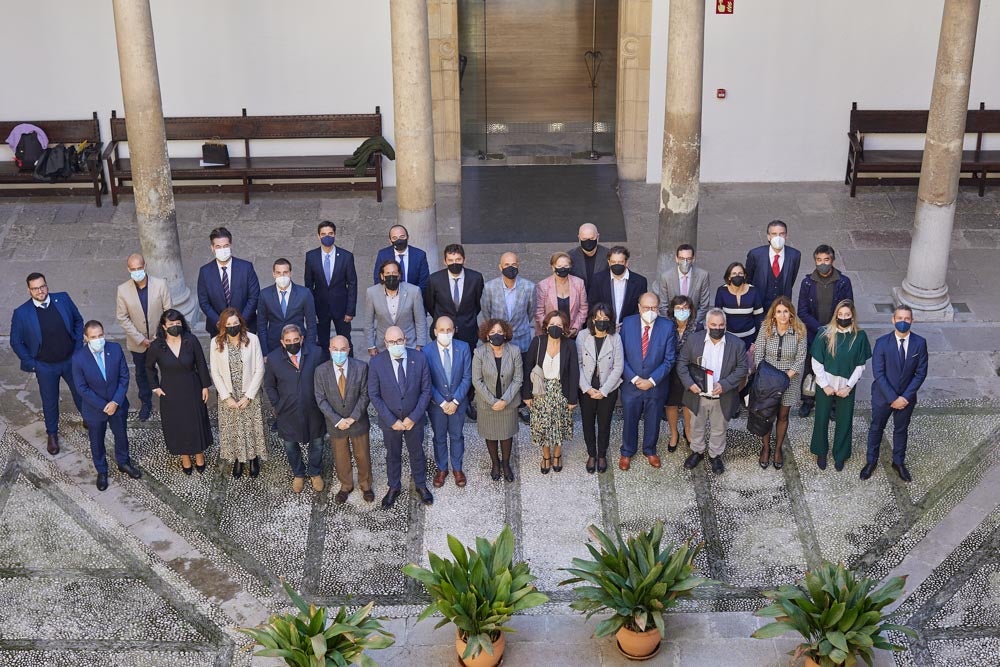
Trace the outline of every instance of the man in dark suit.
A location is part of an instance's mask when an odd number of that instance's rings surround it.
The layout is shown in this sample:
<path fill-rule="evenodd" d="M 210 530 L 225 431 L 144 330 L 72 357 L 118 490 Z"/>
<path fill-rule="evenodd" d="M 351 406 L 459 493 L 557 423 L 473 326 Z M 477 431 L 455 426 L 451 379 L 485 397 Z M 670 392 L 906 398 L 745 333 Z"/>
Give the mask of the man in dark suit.
<path fill-rule="evenodd" d="M 270 351 L 280 347 L 281 332 L 287 324 L 296 324 L 304 333 L 304 346 L 324 345 L 329 342 L 319 343 L 317 339 L 316 311 L 314 305 L 312 292 L 305 287 L 293 283 L 291 277 L 291 263 L 286 258 L 280 258 L 273 263 L 273 274 L 275 284 L 265 288 L 260 292 L 257 317 L 257 331 L 263 355 L 268 355 Z"/>
<path fill-rule="evenodd" d="M 794 285 L 798 275 L 801 257 L 801 253 L 793 247 L 786 245 L 787 233 L 787 226 L 782 220 L 772 220 L 767 227 L 768 245 L 760 246 L 749 251 L 745 264 L 747 279 L 761 291 L 764 312 L 766 312 L 776 297 L 782 294 L 791 300 Z"/>
<path fill-rule="evenodd" d="M 642 450 L 652 468 L 658 468 L 662 465 L 656 451 L 661 419 L 669 386 L 669 374 L 673 366 L 675 354 L 675 326 L 671 320 L 658 315 L 659 299 L 654 293 L 646 292 L 639 299 L 638 314 L 626 318 L 622 325 L 621 338 L 624 355 L 624 366 L 621 396 L 623 411 L 623 426 L 619 465 L 621 470 L 627 471 L 638 447 L 638 427 L 641 418 L 643 424 Z"/>
<path fill-rule="evenodd" d="M 578 230 L 578 237 L 579 245 L 568 250 L 567 253 L 572 261 L 571 274 L 583 280 L 585 288 L 589 289 L 591 281 L 595 273 L 601 271 L 607 263 L 608 255 L 608 249 L 604 246 L 599 244 L 599 232 L 597 226 L 591 223 L 583 223 Z"/>
<path fill-rule="evenodd" d="M 313 378 L 317 405 L 326 418 L 327 428 L 334 455 L 334 466 L 341 487 L 335 495 L 335 503 L 344 504 L 354 487 L 352 468 L 352 455 L 358 470 L 358 482 L 366 502 L 374 502 L 373 481 L 371 467 L 368 408 L 369 400 L 367 388 L 368 376 L 368 366 L 364 361 L 349 359 L 350 345 L 346 337 L 339 335 L 331 339 L 329 345 L 331 360 L 318 367 Z"/>
<path fill-rule="evenodd" d="M 613 320 L 619 330 L 625 318 L 637 314 L 639 297 L 648 291 L 646 278 L 639 274 L 631 271 L 629 267 L 630 253 L 625 246 L 614 246 L 608 252 L 608 268 L 595 273 L 588 289 L 588 301 L 591 307 L 599 302 L 612 306 Z"/>
<path fill-rule="evenodd" d="M 690 336 L 681 349 L 678 362 L 678 374 L 685 389 L 683 404 L 694 413 L 689 443 L 692 453 L 683 464 L 685 469 L 694 469 L 702 460 L 706 451 L 705 432 L 709 422 L 711 426 L 707 447 L 712 471 L 717 474 L 724 472 L 722 456 L 726 446 L 726 431 L 728 420 L 736 416 L 741 402 L 739 392 L 741 384 L 748 374 L 745 344 L 736 336 L 726 332 L 726 315 L 720 308 L 711 308 L 706 315 L 707 332 Z"/>
<path fill-rule="evenodd" d="M 130 458 L 126 421 L 129 404 L 126 396 L 129 384 L 129 372 L 122 348 L 115 342 L 106 342 L 102 323 L 91 319 L 84 327 L 85 345 L 72 356 L 72 370 L 75 388 L 82 398 L 82 415 L 87 426 L 93 463 L 97 472 L 96 486 L 100 492 L 108 488 L 108 466 L 106 458 L 105 438 L 109 425 L 114 438 L 114 454 L 118 469 L 134 479 L 141 478 L 141 472 L 132 465 Z"/>
<path fill-rule="evenodd" d="M 302 330 L 296 324 L 287 324 L 281 332 L 281 346 L 271 351 L 266 358 L 263 388 L 278 418 L 278 433 L 282 440 L 293 476 L 292 491 L 299 494 L 303 489 L 306 475 L 310 477 L 313 490 L 318 494 L 325 487 L 322 477 L 323 437 L 325 430 L 324 416 L 317 405 L 314 382 L 316 369 L 325 359 L 325 350 L 312 345 L 303 345 Z M 307 445 L 307 461 L 302 461 L 301 444 Z"/>
<path fill-rule="evenodd" d="M 928 352 L 925 338 L 909 331 L 913 320 L 913 312 L 910 307 L 902 304 L 896 307 L 892 317 L 894 331 L 879 338 L 874 345 L 872 363 L 874 379 L 872 387 L 872 418 L 868 436 L 867 463 L 859 475 L 862 480 L 868 480 L 876 468 L 883 432 L 891 415 L 893 421 L 892 467 L 903 481 L 910 482 L 912 478 L 905 465 L 905 459 L 909 424 L 917 399 L 917 392 L 926 378 L 928 367 Z"/>
<path fill-rule="evenodd" d="M 423 291 L 425 287 L 430 273 L 426 254 L 423 250 L 408 245 L 408 233 L 405 227 L 401 225 L 395 225 L 389 229 L 390 246 L 382 249 L 378 252 L 373 273 L 373 284 L 379 284 L 380 280 L 379 272 L 383 262 L 389 260 L 395 260 L 400 266 L 402 281 L 415 285 Z"/>
<path fill-rule="evenodd" d="M 398 326 L 387 328 L 384 339 L 386 349 L 370 360 L 368 379 L 368 393 L 371 403 L 375 407 L 386 448 L 387 473 L 389 489 L 381 503 L 384 510 L 392 507 L 401 492 L 401 459 L 404 440 L 408 451 L 411 473 L 418 494 L 425 505 L 433 504 L 433 496 L 426 487 L 426 458 L 422 447 L 427 407 L 431 399 L 431 385 L 429 369 L 424 354 L 406 348 L 406 337 Z"/>
<path fill-rule="evenodd" d="M 54 456 L 59 453 L 58 425 L 59 421 L 59 381 L 61 377 L 69 386 L 77 409 L 82 412 L 81 400 L 72 378 L 72 354 L 83 346 L 83 321 L 80 312 L 67 293 L 49 293 L 45 276 L 33 271 L 26 279 L 30 299 L 13 311 L 11 326 L 10 345 L 19 359 L 21 371 L 35 373 L 40 392 L 47 435 L 47 451 Z"/>
<path fill-rule="evenodd" d="M 455 325 L 454 337 L 468 345 L 470 349 L 474 349 L 478 340 L 478 316 L 481 310 L 481 302 L 485 284 L 482 274 L 464 266 L 465 254 L 463 246 L 459 244 L 450 244 L 444 250 L 444 257 L 446 268 L 436 272 L 429 277 L 424 293 L 424 308 L 434 321 L 443 316 L 449 317 Z M 468 389 L 469 395 L 466 410 L 468 418 L 474 421 L 476 417 L 471 385 Z"/>
<path fill-rule="evenodd" d="M 451 318 L 447 316 L 441 316 L 435 322 L 433 331 L 435 342 L 421 349 L 429 364 L 431 383 L 431 400 L 428 411 L 433 431 L 434 456 L 437 469 L 432 485 L 437 488 L 442 487 L 448 475 L 449 462 L 458 488 L 466 486 L 466 477 L 463 471 L 463 458 L 465 446 L 463 431 L 471 381 L 471 349 L 469 345 L 454 337 L 455 327 Z"/>
<path fill-rule="evenodd" d="M 331 337 L 331 322 L 337 335 L 343 336 L 350 342 L 353 319 L 356 315 L 358 285 L 354 257 L 352 253 L 335 245 L 336 227 L 332 221 L 322 221 L 317 228 L 320 247 L 306 252 L 304 284 L 313 294 L 317 319 L 317 343 L 326 347 Z M 349 353 L 353 356 L 353 345 Z"/>
<path fill-rule="evenodd" d="M 249 330 L 256 331 L 256 319 L 260 288 L 258 278 L 251 262 L 233 257 L 231 253 L 232 235 L 224 226 L 210 231 L 210 240 L 215 259 L 200 268 L 197 287 L 199 305 L 206 317 L 206 330 L 213 338 L 217 333 L 217 326 L 220 314 L 226 307 L 233 307 L 239 310 L 247 324 Z"/>

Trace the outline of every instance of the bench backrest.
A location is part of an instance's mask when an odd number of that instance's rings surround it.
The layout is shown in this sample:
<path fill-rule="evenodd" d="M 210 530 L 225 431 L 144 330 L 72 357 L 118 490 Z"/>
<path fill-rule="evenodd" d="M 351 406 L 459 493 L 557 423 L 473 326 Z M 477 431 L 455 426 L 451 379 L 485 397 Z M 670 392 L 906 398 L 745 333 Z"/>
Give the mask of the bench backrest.
<path fill-rule="evenodd" d="M 91 119 L 83 120 L 46 120 L 0 121 L 0 141 L 4 140 L 15 126 L 22 123 L 29 123 L 37 126 L 43 130 L 51 144 L 62 144 L 78 143 L 85 140 L 98 145 L 101 141 L 100 129 L 96 110 Z"/>
<path fill-rule="evenodd" d="M 851 109 L 850 133 L 903 134 L 926 134 L 929 111 L 925 110 L 859 110 L 855 102 Z M 974 134 L 987 133 L 1000 133 L 1000 110 L 987 110 L 982 103 L 979 109 L 968 110 L 965 132 Z"/>

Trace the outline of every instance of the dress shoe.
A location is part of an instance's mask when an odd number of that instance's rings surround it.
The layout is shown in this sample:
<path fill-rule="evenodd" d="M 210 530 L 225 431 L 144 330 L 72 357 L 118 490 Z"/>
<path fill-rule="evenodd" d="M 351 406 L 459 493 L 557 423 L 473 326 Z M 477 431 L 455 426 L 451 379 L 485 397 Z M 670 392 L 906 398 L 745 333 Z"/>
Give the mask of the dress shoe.
<path fill-rule="evenodd" d="M 428 506 L 433 504 L 433 496 L 427 488 L 423 486 L 417 486 L 416 489 L 417 493 L 421 500 L 423 504 Z"/>
<path fill-rule="evenodd" d="M 60 449 L 58 434 L 49 434 L 47 440 L 47 452 L 51 455 L 55 456 L 59 453 Z"/>
<path fill-rule="evenodd" d="M 250 460 L 248 465 L 249 471 L 249 475 L 251 478 L 255 478 L 259 475 L 260 471 L 260 461 L 259 457 L 255 457 Z"/>
<path fill-rule="evenodd" d="M 596 471 L 596 461 L 594 457 L 588 456 L 585 466 L 587 473 L 592 474 Z"/>
<path fill-rule="evenodd" d="M 501 468 L 501 462 L 498 460 L 496 460 L 492 463 L 490 475 L 491 479 L 495 481 L 499 481 L 502 475 Z"/>
<path fill-rule="evenodd" d="M 236 460 L 233 465 L 232 473 L 233 479 L 238 479 L 242 477 L 244 466 L 243 462 Z"/>
<path fill-rule="evenodd" d="M 135 479 L 140 479 L 142 475 L 140 470 L 139 470 L 130 462 L 123 464 L 118 464 L 118 471 L 127 474 L 130 478 Z"/>
<path fill-rule="evenodd" d="M 505 459 L 502 463 L 504 474 L 504 479 L 508 482 L 513 482 L 515 479 L 514 474 L 510 465 L 510 461 Z"/>
<path fill-rule="evenodd" d="M 676 443 L 672 444 L 668 444 L 668 445 L 667 449 L 668 453 L 672 453 L 676 451 L 679 443 Z"/>
<path fill-rule="evenodd" d="M 311 477 L 311 485 L 315 493 L 319 493 L 324 490 L 325 486 L 323 479 L 321 476 L 318 475 Z"/>
<path fill-rule="evenodd" d="M 724 472 L 725 468 L 721 456 L 715 457 L 710 456 L 709 459 L 712 471 L 716 474 L 720 474 Z"/>
<path fill-rule="evenodd" d="M 351 491 L 349 490 L 346 491 L 342 489 L 336 493 L 334 500 L 335 499 L 336 504 L 344 504 L 347 500 Z"/>
<path fill-rule="evenodd" d="M 803 402 L 799 408 L 798 415 L 800 418 L 804 418 L 808 417 L 811 412 L 813 408 L 813 403 L 809 402 Z"/>
<path fill-rule="evenodd" d="M 597 473 L 603 473 L 607 471 L 607 461 L 606 457 L 599 457 L 597 464 Z"/>
<path fill-rule="evenodd" d="M 911 482 L 912 478 L 909 472 L 906 467 L 903 463 L 898 464 L 898 465 L 894 463 L 892 467 L 897 473 L 901 479 L 905 482 Z"/>
<path fill-rule="evenodd" d="M 773 454 L 774 459 L 773 464 L 775 470 L 781 470 L 784 464 L 782 451 L 779 447 Z M 781 458 L 779 459 L 779 454 Z"/>
<path fill-rule="evenodd" d="M 697 467 L 701 462 L 704 456 L 702 453 L 694 452 L 684 461 L 683 467 L 686 469 L 693 469 Z"/>
<path fill-rule="evenodd" d="M 552 456 L 552 470 L 557 473 L 562 471 L 563 468 L 562 463 L 562 456 L 561 455 L 557 456 Z"/>
<path fill-rule="evenodd" d="M 433 479 L 433 485 L 435 488 L 439 488 L 443 486 L 448 475 L 448 469 L 438 470 Z"/>
<path fill-rule="evenodd" d="M 194 470 L 194 467 L 184 467 L 182 463 L 182 470 L 185 475 L 190 476 L 191 476 Z"/>
<path fill-rule="evenodd" d="M 388 509 L 392 507 L 401 493 L 401 489 L 393 489 L 391 487 L 383 498 L 381 502 L 381 507 L 384 509 Z"/>
<path fill-rule="evenodd" d="M 765 449 L 762 448 L 760 456 L 758 462 L 761 468 L 766 470 L 769 466 L 771 454 L 768 448 L 766 455 L 765 457 Z"/>
<path fill-rule="evenodd" d="M 467 480 L 465 475 L 463 471 L 457 470 L 459 471 L 454 471 L 454 478 L 456 486 L 460 488 L 464 488 L 467 484 Z"/>
<path fill-rule="evenodd" d="M 529 412 L 525 409 L 518 410 L 518 415 L 521 421 L 526 425 L 530 425 L 530 416 Z"/>
<path fill-rule="evenodd" d="M 843 470 L 845 465 L 846 461 L 835 461 L 835 465 L 834 466 L 835 470 L 839 472 Z"/>
<path fill-rule="evenodd" d="M 97 475 L 96 484 L 97 490 L 103 492 L 108 488 L 108 473 L 104 472 L 100 472 Z"/>
<path fill-rule="evenodd" d="M 305 481 L 303 477 L 294 477 L 292 484 L 292 491 L 297 494 L 302 492 L 304 488 L 304 481 Z"/>
<path fill-rule="evenodd" d="M 143 403 L 140 408 L 138 415 L 138 420 L 143 422 L 148 421 L 151 415 L 152 406 L 151 403 Z"/>
<path fill-rule="evenodd" d="M 375 494 L 372 490 L 363 491 L 363 497 L 364 501 L 369 503 L 374 502 L 375 498 Z"/>
<path fill-rule="evenodd" d="M 619 468 L 623 471 L 628 471 L 630 468 L 631 457 L 625 456 L 621 456 L 619 462 Z"/>
<path fill-rule="evenodd" d="M 199 474 L 203 474 L 205 471 L 207 466 L 208 465 L 204 463 L 200 464 L 195 463 L 194 467 L 198 472 Z"/>
<path fill-rule="evenodd" d="M 475 405 L 470 402 L 467 409 L 466 414 L 468 420 L 473 422 L 477 422 L 477 409 Z"/>
<path fill-rule="evenodd" d="M 820 470 L 825 470 L 827 467 L 827 455 L 817 456 L 817 465 Z"/>
<path fill-rule="evenodd" d="M 654 468 L 661 468 L 661 461 L 659 456 L 655 455 L 648 455 L 647 460 L 650 466 Z"/>
<path fill-rule="evenodd" d="M 877 461 L 868 461 L 864 467 L 861 471 L 859 476 L 861 480 L 868 480 L 874 472 L 877 466 Z"/>

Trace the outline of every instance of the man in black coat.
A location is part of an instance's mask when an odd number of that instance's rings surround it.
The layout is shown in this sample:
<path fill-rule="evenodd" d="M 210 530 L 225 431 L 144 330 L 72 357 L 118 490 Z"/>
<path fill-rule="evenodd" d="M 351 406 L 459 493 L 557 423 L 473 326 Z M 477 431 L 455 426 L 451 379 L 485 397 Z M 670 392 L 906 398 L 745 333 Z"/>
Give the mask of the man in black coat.
<path fill-rule="evenodd" d="M 317 334 L 317 345 L 326 348 L 331 340 L 331 322 L 336 334 L 351 340 L 352 319 L 356 316 L 358 283 L 354 255 L 350 252 L 335 245 L 336 227 L 332 221 L 319 222 L 317 232 L 321 246 L 308 251 L 305 259 L 304 286 L 313 292 L 316 314 L 318 319 Z"/>
<path fill-rule="evenodd" d="M 278 432 L 283 441 L 293 476 L 292 490 L 296 493 L 302 492 L 307 474 L 311 479 L 312 488 L 318 493 L 323 490 L 324 484 L 321 476 L 325 426 L 324 416 L 316 402 L 314 380 L 316 368 L 325 361 L 324 349 L 314 345 L 303 345 L 303 333 L 297 325 L 289 324 L 282 329 L 281 347 L 267 354 L 263 387 L 278 417 Z M 302 443 L 307 444 L 308 454 L 307 461 L 303 462 L 301 448 Z"/>
<path fill-rule="evenodd" d="M 638 314 L 638 303 L 641 296 L 648 291 L 646 277 L 631 271 L 629 265 L 630 251 L 624 246 L 614 246 L 608 252 L 608 268 L 595 273 L 588 289 L 588 301 L 591 308 L 597 303 L 604 303 L 612 307 L 612 319 L 619 331 L 624 318 Z"/>

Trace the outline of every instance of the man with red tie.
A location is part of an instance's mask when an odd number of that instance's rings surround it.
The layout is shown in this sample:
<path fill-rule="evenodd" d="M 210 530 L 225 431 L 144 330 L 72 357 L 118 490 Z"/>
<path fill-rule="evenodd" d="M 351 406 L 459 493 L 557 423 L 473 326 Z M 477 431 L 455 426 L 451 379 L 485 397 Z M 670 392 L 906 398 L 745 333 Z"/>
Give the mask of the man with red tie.
<path fill-rule="evenodd" d="M 745 266 L 748 280 L 761 292 L 764 312 L 768 310 L 771 304 L 778 296 L 783 295 L 791 299 L 794 286 L 799 270 L 801 253 L 793 247 L 786 245 L 787 237 L 787 224 L 780 220 L 772 220 L 767 227 L 767 235 L 768 245 L 760 246 L 749 251 L 746 259 Z"/>

